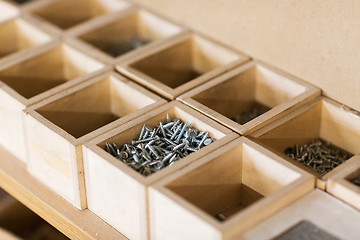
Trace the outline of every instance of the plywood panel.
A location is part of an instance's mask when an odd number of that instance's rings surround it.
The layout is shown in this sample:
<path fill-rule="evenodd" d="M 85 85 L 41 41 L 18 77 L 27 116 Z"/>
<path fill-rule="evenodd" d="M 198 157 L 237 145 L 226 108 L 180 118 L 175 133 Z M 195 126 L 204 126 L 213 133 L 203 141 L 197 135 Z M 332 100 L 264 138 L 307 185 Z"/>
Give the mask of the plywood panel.
<path fill-rule="evenodd" d="M 360 66 L 360 13 L 360 2 L 347 0 L 341 1 L 334 1 L 306 0 L 302 1 L 290 0 L 216 0 L 212 1 L 202 0 L 175 0 L 171 1 L 163 0 L 132 0 L 132 1 L 165 15 L 202 33 L 207 34 L 218 40 L 222 41 L 256 58 L 260 59 L 307 81 L 323 89 L 326 95 L 359 110 L 360 106 L 360 99 L 356 97 L 360 89 L 358 70 Z"/>

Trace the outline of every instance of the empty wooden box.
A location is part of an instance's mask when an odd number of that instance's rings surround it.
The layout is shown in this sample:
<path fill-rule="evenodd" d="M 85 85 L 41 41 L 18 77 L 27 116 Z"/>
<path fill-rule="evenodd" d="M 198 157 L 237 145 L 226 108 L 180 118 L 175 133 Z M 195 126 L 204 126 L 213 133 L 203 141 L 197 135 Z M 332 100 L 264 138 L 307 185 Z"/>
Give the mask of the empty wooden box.
<path fill-rule="evenodd" d="M 247 135 L 265 125 L 280 117 L 295 108 L 320 95 L 320 89 L 285 73 L 257 61 L 253 61 L 241 66 L 222 75 L 186 93 L 178 98 L 181 101 L 237 132 L 243 135 Z"/>
<path fill-rule="evenodd" d="M 212 120 L 204 116 L 192 109 L 176 101 L 173 101 L 146 114 L 103 135 L 85 144 L 83 148 L 84 156 L 84 167 L 88 208 L 126 236 L 131 239 L 149 239 L 148 218 L 148 186 L 156 182 L 160 179 L 171 174 L 191 163 L 201 156 L 210 152 L 239 136 Z M 208 131 L 209 134 L 215 141 L 195 152 L 177 161 L 172 165 L 164 168 L 159 171 L 148 176 L 144 176 L 111 155 L 105 151 L 105 143 L 110 143 L 114 142 L 120 147 L 134 139 L 138 139 L 141 130 L 144 124 L 150 127 L 158 125 L 160 121 L 166 122 L 167 114 L 169 114 L 170 119 L 180 119 L 184 122 L 191 122 L 193 127 L 201 131 Z"/>
<path fill-rule="evenodd" d="M 360 210 L 360 186 L 354 184 L 352 181 L 356 179 L 360 176 L 360 156 L 358 155 L 349 160 L 348 159 L 348 163 L 346 167 L 331 176 L 328 180 L 326 187 L 326 191 L 347 203 L 355 207 Z"/>
<path fill-rule="evenodd" d="M 8 62 L 12 58 L 18 58 L 25 52 L 33 49 L 34 47 L 42 45 L 49 42 L 54 39 L 49 34 L 37 28 L 23 19 L 21 18 L 15 18 L 0 23 L 0 64 Z M 1 14 L 1 8 L 0 11 Z"/>
<path fill-rule="evenodd" d="M 246 62 L 248 58 L 227 47 L 193 33 L 186 33 L 177 38 L 143 52 L 133 57 L 120 62 L 117 66 L 117 70 L 154 91 L 169 99 L 173 99 L 191 89 L 229 70 L 242 63 Z"/>
<path fill-rule="evenodd" d="M 69 0 L 36 0 L 29 3 L 22 7 L 22 11 L 30 14 L 38 20 L 38 24 L 46 26 L 52 29 L 56 32 L 60 33 L 62 32 L 92 21 L 97 21 L 101 17 L 107 14 L 124 10 L 131 6 L 130 2 L 119 0 L 75 0 L 77 1 Z"/>
<path fill-rule="evenodd" d="M 19 10 L 15 7 L 10 4 L 3 1 L 1 1 L 0 4 L 0 22 L 5 21 L 9 19 L 13 18 L 19 15 Z"/>
<path fill-rule="evenodd" d="M 302 164 L 286 156 L 284 152 L 289 147 L 293 147 L 296 145 L 310 144 L 315 140 L 320 139 L 333 144 L 337 148 L 350 154 L 357 154 L 360 150 L 360 119 L 355 113 L 348 111 L 340 104 L 325 97 L 321 97 L 311 102 L 257 131 L 250 136 L 260 143 L 284 157 L 297 166 L 318 177 L 317 184 L 317 188 L 325 189 L 327 179 L 332 175 L 343 168 L 346 162 L 330 171 L 325 174 L 321 174 Z"/>
<path fill-rule="evenodd" d="M 66 36 L 73 39 L 77 42 L 79 47 L 83 47 L 83 50 L 87 52 L 93 52 L 95 57 L 102 59 L 110 64 L 114 64 L 115 62 L 125 58 L 131 57 L 131 55 L 141 54 L 142 50 L 150 49 L 168 39 L 184 31 L 184 29 L 143 9 L 134 8 L 130 8 L 117 14 L 111 14 L 92 24 L 88 24 L 66 33 Z"/>
<path fill-rule="evenodd" d="M 259 224 L 248 231 L 244 234 L 234 239 L 239 240 L 257 240 L 259 239 L 268 240 L 307 239 L 348 240 L 358 239 L 360 235 L 360 213 L 350 206 L 330 195 L 318 189 L 316 189 Z"/>
<path fill-rule="evenodd" d="M 165 103 L 166 101 L 128 80 L 115 73 L 110 72 L 103 74 L 40 102 L 26 109 L 25 124 L 28 155 L 28 168 L 31 174 L 37 178 L 76 207 L 82 209 L 86 207 L 86 202 L 84 184 L 84 177 L 82 157 L 82 144 L 99 135 L 111 129 L 143 114 Z"/>
<path fill-rule="evenodd" d="M 283 159 L 244 137 L 242 137 L 205 156 L 194 163 L 151 186 L 149 190 L 149 214 L 151 239 L 230 239 L 241 232 L 248 229 L 313 189 L 315 184 L 315 178 L 304 171 L 293 166 Z"/>
<path fill-rule="evenodd" d="M 0 138 L 0 144 L 5 147 L 16 156 L 20 159 L 25 162 L 24 136 L 22 118 L 22 111 L 27 107 L 39 101 L 77 84 L 109 68 L 105 65 L 91 58 L 68 45 L 61 43 L 57 40 L 21 55 L 21 57 L 13 58 L 0 64 L 0 131 L 3 137 Z"/>

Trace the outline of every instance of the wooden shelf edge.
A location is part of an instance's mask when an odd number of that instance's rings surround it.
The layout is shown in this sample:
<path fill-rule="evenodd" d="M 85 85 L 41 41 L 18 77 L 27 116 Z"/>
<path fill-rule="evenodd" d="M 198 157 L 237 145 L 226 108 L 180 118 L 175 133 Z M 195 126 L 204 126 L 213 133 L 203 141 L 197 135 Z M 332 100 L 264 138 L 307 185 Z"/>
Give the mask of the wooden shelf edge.
<path fill-rule="evenodd" d="M 72 239 L 128 239 L 93 213 L 87 209 L 82 211 L 78 210 L 38 181 L 27 172 L 26 167 L 21 161 L 11 154 L 0 145 L 0 187 L 33 211 L 68 237 Z"/>

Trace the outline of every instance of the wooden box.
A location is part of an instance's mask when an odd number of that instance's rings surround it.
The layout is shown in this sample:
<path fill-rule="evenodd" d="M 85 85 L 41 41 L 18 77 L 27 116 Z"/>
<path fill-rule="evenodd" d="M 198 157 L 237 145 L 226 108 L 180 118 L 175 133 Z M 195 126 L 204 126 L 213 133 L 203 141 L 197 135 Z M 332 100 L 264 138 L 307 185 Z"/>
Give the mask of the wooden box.
<path fill-rule="evenodd" d="M 15 7 L 10 4 L 3 1 L 1 1 L 0 4 L 0 22 L 2 22 L 15 17 L 19 15 L 19 10 Z"/>
<path fill-rule="evenodd" d="M 314 140 L 319 138 L 327 142 L 331 142 L 335 146 L 351 154 L 356 154 L 360 152 L 360 120 L 357 114 L 351 111 L 346 110 L 344 106 L 336 102 L 325 97 L 321 97 L 311 102 L 257 131 L 250 136 L 260 143 L 284 157 L 297 166 L 318 177 L 317 182 L 317 187 L 325 190 L 327 179 L 347 165 L 347 161 L 325 174 L 320 174 L 300 163 L 286 156 L 284 152 L 288 147 L 292 147 L 296 144 L 300 145 L 310 143 Z"/>
<path fill-rule="evenodd" d="M 191 89 L 223 73 L 248 60 L 249 59 L 234 50 L 194 33 L 186 33 L 177 38 L 158 46 L 143 52 L 138 55 L 128 59 L 117 64 L 117 70 L 168 99 L 173 99 Z"/>
<path fill-rule="evenodd" d="M 239 136 L 212 120 L 207 118 L 194 110 L 176 101 L 173 101 L 146 114 L 103 135 L 85 144 L 83 148 L 84 156 L 84 167 L 88 208 L 130 239 L 149 239 L 148 220 L 148 199 L 147 192 L 148 186 L 171 174 L 191 163 L 201 156 L 210 152 Z M 115 142 L 119 147 L 138 137 L 141 130 L 144 124 L 152 127 L 159 124 L 160 121 L 166 120 L 168 114 L 171 119 L 177 118 L 185 122 L 191 122 L 193 127 L 202 131 L 208 131 L 210 136 L 216 141 L 177 161 L 172 165 L 164 168 L 157 172 L 145 177 L 111 155 L 107 153 L 104 149 L 106 142 Z"/>
<path fill-rule="evenodd" d="M 320 239 L 335 240 L 339 239 L 348 240 L 358 239 L 360 235 L 360 222 L 359 224 L 360 213 L 348 205 L 328 194 L 318 189 L 316 189 L 259 224 L 235 239 L 240 240 L 256 240 L 260 239 L 267 240 L 304 239 Z"/>
<path fill-rule="evenodd" d="M 54 30 L 54 32 L 62 33 L 63 32 L 91 22 L 95 22 L 107 14 L 119 12 L 131 6 L 129 2 L 121 0 L 45 0 L 36 0 L 28 3 L 24 6 L 22 6 L 22 11 L 29 14 L 35 18 L 39 24 Z"/>
<path fill-rule="evenodd" d="M 358 155 L 349 160 L 348 159 L 348 163 L 346 167 L 331 176 L 328 180 L 326 187 L 326 191 L 338 198 L 360 210 L 360 187 L 351 182 L 360 176 L 360 155 Z"/>
<path fill-rule="evenodd" d="M 154 184 L 149 190 L 149 211 L 151 239 L 230 239 L 241 232 L 248 229 L 313 189 L 315 184 L 315 178 L 304 171 L 293 166 L 283 159 L 244 137 L 242 137 L 203 157 L 193 164 Z M 216 218 L 220 213 L 223 217 L 221 221 Z"/>
<path fill-rule="evenodd" d="M 295 108 L 320 95 L 320 90 L 307 83 L 267 65 L 256 61 L 252 61 L 228 72 L 180 96 L 178 99 L 190 106 L 237 132 L 243 135 L 247 135 L 265 125 L 280 117 Z"/>
<path fill-rule="evenodd" d="M 111 129 L 143 114 L 167 102 L 134 83 L 113 72 L 108 72 L 46 99 L 26 109 L 25 126 L 28 155 L 28 169 L 31 174 L 72 204 L 79 209 L 84 209 L 86 205 L 82 156 L 82 144 L 99 135 Z"/>
<path fill-rule="evenodd" d="M 7 21 L 0 22 L 0 65 L 8 62 L 12 58 L 19 58 L 24 52 L 33 50 L 35 47 L 40 46 L 53 40 L 53 37 L 47 33 L 37 28 L 25 20 L 21 18 L 14 18 Z M 1 14 L 1 8 L 0 11 Z"/>
<path fill-rule="evenodd" d="M 27 107 L 58 92 L 62 91 L 83 81 L 109 68 L 105 65 L 91 58 L 68 45 L 64 44 L 56 40 L 31 51 L 27 52 L 19 57 L 10 59 L 2 64 L 0 66 L 0 131 L 2 135 L 0 139 L 0 144 L 5 147 L 16 156 L 20 159 L 25 162 L 24 136 L 22 118 L 22 111 Z"/>
<path fill-rule="evenodd" d="M 157 16 L 145 10 L 136 8 L 131 8 L 116 14 L 111 14 L 94 23 L 83 26 L 70 31 L 66 32 L 66 36 L 78 43 L 79 48 L 82 47 L 84 51 L 93 53 L 98 59 L 102 59 L 108 63 L 113 64 L 122 60 L 141 53 L 143 50 L 150 49 L 172 37 L 184 32 L 183 28 Z"/>

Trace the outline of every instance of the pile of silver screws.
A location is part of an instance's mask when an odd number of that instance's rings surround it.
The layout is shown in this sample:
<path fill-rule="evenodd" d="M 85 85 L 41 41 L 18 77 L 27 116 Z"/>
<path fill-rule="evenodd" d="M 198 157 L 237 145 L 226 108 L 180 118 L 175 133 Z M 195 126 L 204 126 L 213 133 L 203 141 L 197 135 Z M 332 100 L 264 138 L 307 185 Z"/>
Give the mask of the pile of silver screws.
<path fill-rule="evenodd" d="M 133 38 L 126 42 L 116 43 L 113 44 L 105 50 L 106 53 L 114 57 L 116 57 L 123 54 L 138 48 L 149 43 L 151 41 L 150 40 L 142 38 L 138 36 L 133 37 Z"/>
<path fill-rule="evenodd" d="M 221 222 L 225 221 L 226 219 L 225 215 L 221 213 L 219 213 L 214 216 Z"/>
<path fill-rule="evenodd" d="M 145 125 L 143 126 L 139 136 L 136 140 L 133 140 L 119 148 L 115 143 L 106 143 L 105 146 L 107 152 L 143 175 L 147 176 L 164 168 L 171 165 L 176 161 L 212 143 L 213 141 L 207 132 L 202 131 L 202 132 L 190 127 L 192 123 L 185 123 L 178 119 L 170 120 L 169 115 L 167 115 L 166 123 L 159 122 L 159 125 L 153 128 L 150 128 Z"/>
<path fill-rule="evenodd" d="M 323 174 L 325 174 L 338 166 L 347 160 L 352 156 L 346 153 L 338 148 L 333 146 L 331 142 L 325 142 L 319 139 L 309 144 L 299 145 L 285 149 L 284 153 L 291 158 L 317 172 Z"/>
<path fill-rule="evenodd" d="M 242 125 L 261 115 L 266 112 L 265 110 L 261 110 L 257 108 L 254 108 L 249 111 L 245 112 L 243 112 L 240 114 L 239 114 L 232 118 L 232 120 Z"/>

